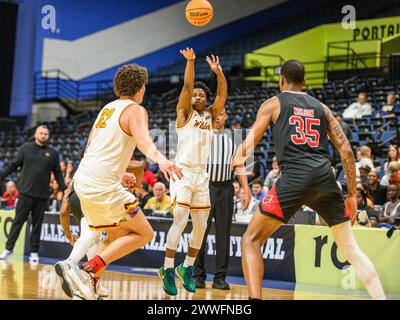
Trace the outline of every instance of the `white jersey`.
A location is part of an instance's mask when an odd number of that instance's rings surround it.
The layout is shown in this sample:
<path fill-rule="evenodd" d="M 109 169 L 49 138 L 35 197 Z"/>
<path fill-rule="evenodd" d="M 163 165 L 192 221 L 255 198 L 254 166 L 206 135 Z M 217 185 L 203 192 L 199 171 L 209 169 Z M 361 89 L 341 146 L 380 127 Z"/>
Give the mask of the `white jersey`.
<path fill-rule="evenodd" d="M 132 136 L 127 134 L 122 128 L 120 124 L 120 116 L 127 106 L 136 103 L 131 100 L 115 100 L 104 107 L 100 112 L 92 128 L 91 137 L 84 155 L 75 174 L 74 179 L 80 180 L 87 185 L 95 187 L 119 184 L 128 166 L 134 151 L 136 144 Z"/>
<path fill-rule="evenodd" d="M 201 116 L 195 109 L 186 122 L 181 126 L 177 127 L 178 141 L 176 155 L 176 163 L 187 167 L 204 169 L 211 150 L 211 143 L 213 135 L 212 122 L 212 117 L 210 111 L 204 111 Z"/>

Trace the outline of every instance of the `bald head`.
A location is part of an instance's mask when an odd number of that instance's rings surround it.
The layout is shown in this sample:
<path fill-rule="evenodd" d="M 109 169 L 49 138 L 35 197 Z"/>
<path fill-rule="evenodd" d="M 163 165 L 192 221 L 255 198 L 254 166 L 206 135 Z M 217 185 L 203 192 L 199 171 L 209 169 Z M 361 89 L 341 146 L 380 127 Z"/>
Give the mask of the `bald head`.
<path fill-rule="evenodd" d="M 153 188 L 154 196 L 158 199 L 156 200 L 162 201 L 165 195 L 166 188 L 164 184 L 160 182 L 156 182 L 158 183 L 155 183 Z"/>
<path fill-rule="evenodd" d="M 49 138 L 49 129 L 45 126 L 38 126 L 35 132 L 35 140 L 38 145 L 45 145 Z"/>
<path fill-rule="evenodd" d="M 6 191 L 7 193 L 12 194 L 16 192 L 17 190 L 15 183 L 13 181 L 9 181 L 6 185 Z"/>

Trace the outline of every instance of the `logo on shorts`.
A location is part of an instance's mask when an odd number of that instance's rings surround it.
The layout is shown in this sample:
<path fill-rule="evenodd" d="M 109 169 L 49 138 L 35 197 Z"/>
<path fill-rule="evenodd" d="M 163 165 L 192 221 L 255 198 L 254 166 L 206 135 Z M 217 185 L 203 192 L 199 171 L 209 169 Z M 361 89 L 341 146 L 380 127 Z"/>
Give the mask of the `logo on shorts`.
<path fill-rule="evenodd" d="M 265 205 L 271 203 L 273 199 L 273 195 L 266 195 L 262 201 L 262 204 Z"/>
<path fill-rule="evenodd" d="M 46 152 L 45 155 L 46 157 L 50 157 L 50 153 L 48 152 Z"/>

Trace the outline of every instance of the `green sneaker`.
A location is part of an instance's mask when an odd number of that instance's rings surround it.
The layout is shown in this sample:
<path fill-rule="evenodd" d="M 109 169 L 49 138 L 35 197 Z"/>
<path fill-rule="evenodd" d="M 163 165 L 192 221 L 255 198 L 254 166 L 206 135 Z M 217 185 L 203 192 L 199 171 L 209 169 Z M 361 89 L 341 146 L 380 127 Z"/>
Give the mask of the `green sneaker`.
<path fill-rule="evenodd" d="M 182 284 L 184 288 L 188 291 L 192 293 L 196 293 L 196 287 L 194 277 L 194 268 L 193 266 L 185 267 L 182 264 L 175 268 L 175 272 L 178 277 L 182 280 Z"/>
<path fill-rule="evenodd" d="M 160 278 L 163 282 L 163 288 L 165 292 L 169 295 L 174 296 L 178 294 L 175 282 L 175 278 L 174 269 L 172 268 L 164 269 L 164 265 L 159 269 L 158 274 Z"/>

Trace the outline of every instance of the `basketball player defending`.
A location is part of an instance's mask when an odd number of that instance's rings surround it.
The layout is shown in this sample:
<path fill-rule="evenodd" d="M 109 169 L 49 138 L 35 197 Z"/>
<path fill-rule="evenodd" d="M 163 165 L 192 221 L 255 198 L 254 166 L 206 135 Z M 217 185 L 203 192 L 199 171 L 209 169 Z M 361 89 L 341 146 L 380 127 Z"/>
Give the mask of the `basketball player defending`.
<path fill-rule="evenodd" d="M 176 164 L 182 168 L 184 177 L 181 181 L 170 181 L 170 190 L 173 203 L 174 220 L 167 236 L 167 245 L 164 265 L 159 269 L 159 275 L 163 282 L 164 291 L 170 295 L 176 295 L 175 273 L 182 281 L 184 288 L 190 292 L 195 292 L 196 288 L 193 276 L 193 266 L 198 252 L 201 247 L 210 209 L 209 180 L 205 167 L 210 151 L 213 132 L 212 127 L 212 119 L 219 115 L 224 108 L 227 97 L 227 83 L 217 56 L 206 57 L 212 71 L 216 74 L 218 86 L 217 93 L 213 106 L 206 110 L 207 105 L 210 99 L 210 90 L 201 82 L 194 82 L 194 76 L 195 52 L 191 49 L 187 48 L 179 52 L 187 59 L 184 82 L 177 106 L 177 128 L 178 142 L 176 154 Z M 176 251 L 189 218 L 189 212 L 192 219 L 193 228 L 190 235 L 188 252 L 183 263 L 174 270 L 174 260 Z"/>
<path fill-rule="evenodd" d="M 261 285 L 264 269 L 261 248 L 266 241 L 280 226 L 288 221 L 303 204 L 317 211 L 330 226 L 333 237 L 339 249 L 355 269 L 357 275 L 374 299 L 385 299 L 385 295 L 376 271 L 372 263 L 360 249 L 356 242 L 352 232 L 350 218 L 353 222 L 357 212 L 355 159 L 350 145 L 341 127 L 327 106 L 302 91 L 305 81 L 303 64 L 296 60 L 288 60 L 281 68 L 280 83 L 280 94 L 264 102 L 259 109 L 256 120 L 251 129 L 249 135 L 239 148 L 232 163 L 232 167 L 242 164 L 258 143 L 271 123 L 273 124 L 272 133 L 275 143 L 276 154 L 282 174 L 274 186 L 260 203 L 242 239 L 242 264 L 250 299 L 261 299 L 262 295 Z M 336 182 L 327 153 L 328 135 L 340 154 L 348 185 L 348 196 L 344 202 L 343 195 Z"/>
<path fill-rule="evenodd" d="M 121 181 L 136 146 L 146 156 L 157 163 L 167 179 L 176 177 L 180 179 L 182 175 L 181 171 L 176 165 L 169 161 L 158 151 L 149 135 L 148 126 L 148 116 L 146 110 L 141 106 L 148 78 L 148 74 L 146 69 L 137 65 L 125 65 L 118 70 L 114 79 L 114 91 L 118 99 L 106 105 L 100 112 L 91 131 L 85 153 L 74 176 L 73 187 L 80 201 L 82 211 L 88 222 L 90 229 L 99 231 L 107 230 L 107 237 L 99 246 L 96 256 L 87 262 L 80 268 L 74 263 L 69 264 L 70 268 L 66 273 L 74 287 L 78 289 L 85 299 L 97 299 L 96 285 L 101 274 L 110 263 L 125 256 L 141 247 L 150 241 L 153 236 L 153 230 L 142 212 L 134 195 L 123 188 Z"/>
<path fill-rule="evenodd" d="M 73 263 L 78 264 L 86 254 L 88 261 L 96 256 L 97 249 L 102 239 L 102 233 L 90 229 L 86 217 L 83 215 L 80 202 L 73 188 L 73 183 L 71 183 L 65 192 L 60 211 L 60 221 L 65 235 L 68 241 L 73 248 L 69 256 L 66 260 L 57 262 L 55 266 L 56 273 L 60 276 L 62 283 L 62 288 L 65 294 L 71 298 L 76 299 L 82 299 L 82 295 L 72 284 L 66 274 L 71 259 Z M 130 191 L 135 187 L 137 179 L 133 173 L 128 173 L 128 171 L 136 171 L 143 169 L 142 162 L 138 161 L 131 161 L 122 179 L 122 185 Z M 75 234 L 71 234 L 70 227 L 70 214 L 71 210 L 80 227 L 80 238 Z M 100 298 L 104 298 L 109 296 L 109 292 L 99 281 L 97 293 Z"/>

